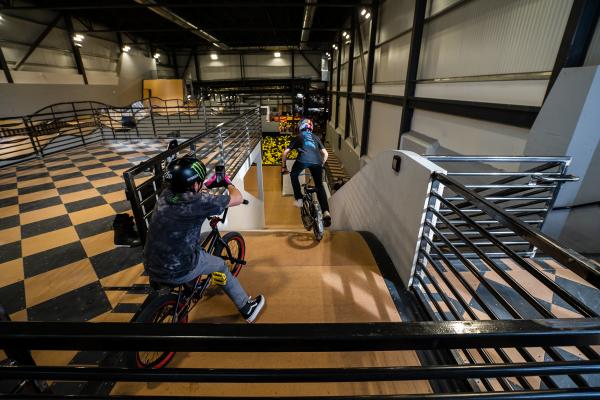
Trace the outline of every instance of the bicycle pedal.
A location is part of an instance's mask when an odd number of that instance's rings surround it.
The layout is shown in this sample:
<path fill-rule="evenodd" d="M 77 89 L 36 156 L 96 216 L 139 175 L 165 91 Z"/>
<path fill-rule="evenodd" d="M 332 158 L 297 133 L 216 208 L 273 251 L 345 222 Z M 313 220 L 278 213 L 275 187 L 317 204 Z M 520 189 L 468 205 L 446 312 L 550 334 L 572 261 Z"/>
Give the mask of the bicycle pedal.
<path fill-rule="evenodd" d="M 225 273 L 217 272 L 213 272 L 211 275 L 211 282 L 213 285 L 224 286 L 227 284 L 227 277 Z"/>

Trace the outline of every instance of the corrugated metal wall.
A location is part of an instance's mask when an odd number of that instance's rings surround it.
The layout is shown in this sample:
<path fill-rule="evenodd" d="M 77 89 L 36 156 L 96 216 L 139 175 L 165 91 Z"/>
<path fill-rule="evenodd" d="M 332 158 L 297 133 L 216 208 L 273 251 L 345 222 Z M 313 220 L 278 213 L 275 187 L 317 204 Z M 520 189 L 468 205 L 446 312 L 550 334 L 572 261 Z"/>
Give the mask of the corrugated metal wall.
<path fill-rule="evenodd" d="M 417 96 L 447 99 L 540 106 L 548 83 L 543 74 L 527 75 L 533 72 L 548 72 L 552 69 L 574 0 L 428 0 L 426 16 L 432 19 L 425 26 L 418 76 Z M 445 150 L 466 154 L 521 154 L 526 141 L 527 129 L 472 119 L 455 117 L 445 114 L 416 110 L 414 115 L 413 129 L 440 141 Z M 381 4 L 375 59 L 374 93 L 402 95 L 407 65 L 415 0 L 384 0 Z M 374 101 L 372 105 L 372 113 L 368 156 L 372 157 L 386 148 L 396 148 L 402 107 Z M 600 63 L 600 27 L 598 27 L 585 64 Z M 355 60 L 354 91 L 358 91 L 362 80 L 359 60 Z M 343 129 L 346 98 L 340 97 L 340 127 L 337 134 L 343 135 Z M 342 85 L 346 83 L 346 45 L 342 49 Z M 355 99 L 354 120 L 362 120 L 362 107 L 355 107 L 359 100 Z M 464 78 L 469 79 L 452 79 L 441 82 L 433 81 L 440 78 Z M 338 54 L 333 51 L 334 63 Z"/>
<path fill-rule="evenodd" d="M 425 26 L 419 73 L 420 79 L 501 74 L 542 71 L 548 71 L 552 69 L 572 4 L 572 0 L 505 0 L 499 1 L 475 0 L 430 22 Z"/>

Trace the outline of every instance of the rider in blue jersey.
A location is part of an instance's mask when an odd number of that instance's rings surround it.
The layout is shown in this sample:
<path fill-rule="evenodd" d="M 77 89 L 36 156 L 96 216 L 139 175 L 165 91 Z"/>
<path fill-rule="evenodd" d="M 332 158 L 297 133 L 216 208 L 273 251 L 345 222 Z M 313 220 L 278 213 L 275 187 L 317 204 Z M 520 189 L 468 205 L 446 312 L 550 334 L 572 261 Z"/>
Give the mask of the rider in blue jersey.
<path fill-rule="evenodd" d="M 290 151 L 297 148 L 298 156 L 294 163 L 290 174 L 295 200 L 295 206 L 299 208 L 302 207 L 302 195 L 299 180 L 299 174 L 307 167 L 310 171 L 314 181 L 319 203 L 323 212 L 323 220 L 325 226 L 331 226 L 331 218 L 326 194 L 323 185 L 323 167 L 328 157 L 328 153 L 320 139 L 313 132 L 313 122 L 309 119 L 303 119 L 299 125 L 299 133 L 285 150 L 282 156 L 282 173 L 289 173 L 286 164 L 287 157 Z"/>

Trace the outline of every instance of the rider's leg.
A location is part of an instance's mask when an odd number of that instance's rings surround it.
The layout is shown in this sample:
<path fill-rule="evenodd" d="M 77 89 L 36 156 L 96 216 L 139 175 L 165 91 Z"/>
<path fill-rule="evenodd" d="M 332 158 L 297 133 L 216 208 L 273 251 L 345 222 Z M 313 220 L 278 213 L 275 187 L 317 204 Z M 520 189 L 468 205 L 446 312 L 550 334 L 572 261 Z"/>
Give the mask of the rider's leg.
<path fill-rule="evenodd" d="M 309 168 L 314 181 L 315 186 L 318 200 L 320 205 L 323 212 L 329 211 L 329 207 L 325 190 L 324 191 L 322 174 L 323 168 L 319 165 L 312 165 L 307 168 Z"/>
<path fill-rule="evenodd" d="M 201 266 L 201 272 L 197 275 L 207 275 L 213 272 L 219 272 L 225 274 L 226 278 L 226 283 L 223 287 L 224 291 L 229 297 L 238 309 L 238 310 L 245 306 L 250 297 L 242 287 L 237 278 L 233 276 L 225 264 L 223 259 L 212 255 L 203 251 L 199 254 L 198 261 L 198 265 Z"/>
<path fill-rule="evenodd" d="M 299 175 L 306 167 L 304 164 L 296 160 L 293 165 L 290 173 L 290 177 L 294 194 L 294 199 L 298 200 L 302 199 L 302 194 L 300 185 L 299 180 Z"/>

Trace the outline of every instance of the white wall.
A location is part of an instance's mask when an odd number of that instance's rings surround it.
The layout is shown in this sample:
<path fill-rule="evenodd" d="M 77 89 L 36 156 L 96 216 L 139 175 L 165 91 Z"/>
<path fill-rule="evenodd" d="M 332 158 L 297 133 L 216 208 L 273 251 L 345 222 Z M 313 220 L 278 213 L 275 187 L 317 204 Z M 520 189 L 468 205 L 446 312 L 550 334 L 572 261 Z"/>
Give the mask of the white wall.
<path fill-rule="evenodd" d="M 372 162 L 368 164 L 330 198 L 330 205 L 332 217 L 332 229 L 337 230 L 367 231 L 373 233 L 384 246 L 403 282 L 408 287 L 411 283 L 416 260 L 418 244 L 422 235 L 422 229 L 428 197 L 431 187 L 431 175 L 433 171 L 445 172 L 434 164 L 414 153 L 403 151 L 386 151 L 378 155 Z M 401 157 L 401 170 L 397 173 L 392 168 L 393 156 Z"/>

